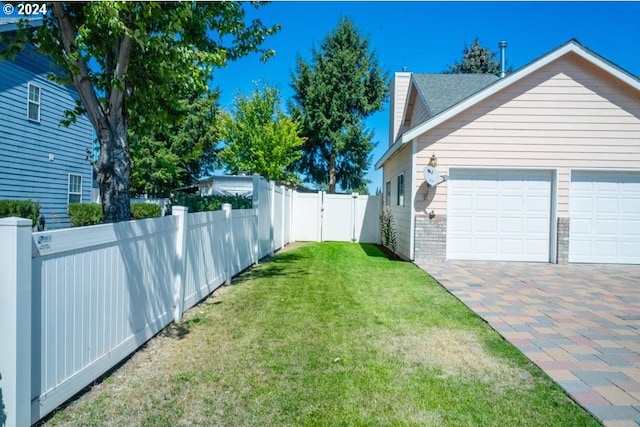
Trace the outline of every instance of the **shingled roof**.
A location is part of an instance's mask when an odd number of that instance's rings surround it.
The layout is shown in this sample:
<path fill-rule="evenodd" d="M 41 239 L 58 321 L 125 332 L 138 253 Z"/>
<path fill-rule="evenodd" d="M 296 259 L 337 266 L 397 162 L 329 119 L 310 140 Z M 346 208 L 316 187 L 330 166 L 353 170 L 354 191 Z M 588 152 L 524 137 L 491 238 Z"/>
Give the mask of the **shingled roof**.
<path fill-rule="evenodd" d="M 497 75 L 487 74 L 424 74 L 414 73 L 412 76 L 416 89 L 420 92 L 426 104 L 429 111 L 429 116 L 432 117 L 442 112 L 455 105 L 498 80 Z"/>

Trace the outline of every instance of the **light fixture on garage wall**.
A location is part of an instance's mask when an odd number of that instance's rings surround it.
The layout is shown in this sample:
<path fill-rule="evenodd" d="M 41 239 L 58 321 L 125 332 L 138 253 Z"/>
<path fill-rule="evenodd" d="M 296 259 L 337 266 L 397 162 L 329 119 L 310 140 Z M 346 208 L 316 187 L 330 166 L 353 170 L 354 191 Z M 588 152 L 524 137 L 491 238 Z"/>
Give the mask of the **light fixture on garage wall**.
<path fill-rule="evenodd" d="M 433 153 L 428 163 L 428 165 L 434 168 L 437 167 L 437 159 L 435 153 Z"/>

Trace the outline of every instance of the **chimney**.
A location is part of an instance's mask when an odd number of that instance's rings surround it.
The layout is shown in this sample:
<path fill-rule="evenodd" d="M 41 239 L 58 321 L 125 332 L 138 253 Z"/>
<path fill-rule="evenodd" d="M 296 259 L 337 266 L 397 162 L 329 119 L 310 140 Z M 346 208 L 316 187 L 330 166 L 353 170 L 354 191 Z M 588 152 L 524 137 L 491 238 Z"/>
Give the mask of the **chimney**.
<path fill-rule="evenodd" d="M 505 41 L 501 41 L 499 42 L 500 54 L 500 67 L 499 78 L 501 78 L 505 77 L 506 73 L 506 52 L 507 42 Z"/>

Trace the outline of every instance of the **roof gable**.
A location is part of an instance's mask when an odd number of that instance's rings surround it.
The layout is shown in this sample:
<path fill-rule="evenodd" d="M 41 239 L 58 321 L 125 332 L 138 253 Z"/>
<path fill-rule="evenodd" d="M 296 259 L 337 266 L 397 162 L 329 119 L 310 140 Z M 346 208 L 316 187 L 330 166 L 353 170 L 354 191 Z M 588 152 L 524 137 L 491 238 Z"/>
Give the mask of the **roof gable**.
<path fill-rule="evenodd" d="M 431 117 L 435 116 L 495 82 L 499 78 L 491 74 L 413 74 L 412 77 L 416 89 L 420 92 L 429 111 Z"/>
<path fill-rule="evenodd" d="M 640 93 L 640 80 L 631 74 L 581 45 L 577 40 L 573 39 L 563 45 L 523 67 L 515 72 L 495 81 L 490 85 L 453 105 L 408 130 L 398 137 L 396 141 L 378 161 L 374 167 L 379 168 L 403 145 L 456 115 L 461 113 L 498 92 L 514 84 L 554 61 L 568 54 L 574 54 L 607 73 L 614 78 L 626 84 Z"/>

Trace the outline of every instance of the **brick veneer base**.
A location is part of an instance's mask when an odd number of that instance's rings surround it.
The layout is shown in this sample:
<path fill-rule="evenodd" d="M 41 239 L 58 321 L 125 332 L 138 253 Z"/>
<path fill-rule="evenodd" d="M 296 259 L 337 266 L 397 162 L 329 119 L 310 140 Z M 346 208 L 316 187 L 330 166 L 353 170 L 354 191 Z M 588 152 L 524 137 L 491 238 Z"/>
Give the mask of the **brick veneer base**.
<path fill-rule="evenodd" d="M 570 219 L 566 217 L 559 217 L 557 225 L 557 252 L 556 259 L 558 264 L 568 264 L 569 248 L 569 241 L 570 223 Z"/>
<path fill-rule="evenodd" d="M 444 261 L 446 258 L 446 242 L 447 220 L 446 215 L 438 215 L 431 219 L 423 215 L 416 215 L 415 220 L 415 250 L 414 257 L 416 261 Z"/>

